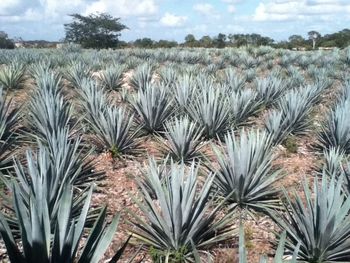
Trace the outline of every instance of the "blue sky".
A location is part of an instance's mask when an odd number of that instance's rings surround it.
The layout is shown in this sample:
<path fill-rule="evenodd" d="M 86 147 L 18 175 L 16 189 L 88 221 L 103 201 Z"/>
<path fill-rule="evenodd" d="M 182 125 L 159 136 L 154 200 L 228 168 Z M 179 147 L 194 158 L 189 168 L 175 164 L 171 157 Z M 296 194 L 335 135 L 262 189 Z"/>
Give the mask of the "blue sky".
<path fill-rule="evenodd" d="M 182 41 L 187 34 L 192 33 L 198 38 L 204 35 L 214 36 L 221 32 L 226 34 L 233 33 L 257 33 L 269 36 L 277 40 L 282 40 L 293 34 L 300 34 L 304 36 L 311 30 L 316 30 L 323 34 L 330 33 L 349 27 L 350 17 L 350 0 L 85 0 L 84 0 L 0 0 L 0 30 L 7 32 L 12 37 L 21 37 L 26 40 L 40 39 L 49 40 L 58 40 L 64 38 L 64 29 L 63 24 L 69 22 L 70 18 L 67 14 L 74 13 L 87 14 L 95 12 L 107 12 L 116 17 L 121 17 L 123 23 L 131 29 L 122 33 L 121 39 L 128 41 L 143 37 L 150 37 L 157 40 L 164 39 Z"/>

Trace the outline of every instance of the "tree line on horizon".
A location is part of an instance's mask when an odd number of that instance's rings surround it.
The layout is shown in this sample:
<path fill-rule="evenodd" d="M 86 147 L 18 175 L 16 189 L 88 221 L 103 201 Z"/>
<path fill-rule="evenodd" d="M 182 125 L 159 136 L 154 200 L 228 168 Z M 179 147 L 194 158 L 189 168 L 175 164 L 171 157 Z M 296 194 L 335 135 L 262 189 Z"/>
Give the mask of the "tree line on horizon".
<path fill-rule="evenodd" d="M 64 25 L 66 35 L 63 42 L 80 44 L 84 48 L 94 48 L 98 49 L 109 48 L 128 48 L 132 47 L 141 48 L 162 48 L 185 47 L 217 48 L 251 46 L 270 46 L 276 48 L 312 50 L 321 47 L 331 47 L 344 48 L 350 45 L 350 29 L 344 29 L 338 32 L 327 34 L 322 36 L 318 31 L 309 31 L 306 38 L 301 35 L 291 35 L 288 40 L 280 41 L 276 41 L 269 37 L 254 33 L 248 34 L 225 34 L 221 33 L 213 37 L 206 35 L 198 39 L 192 34 L 188 34 L 182 43 L 170 40 L 154 40 L 148 37 L 136 39 L 135 41 L 126 42 L 119 40 L 122 31 L 129 28 L 120 22 L 120 18 L 116 18 L 106 13 L 98 13 L 85 16 L 78 14 L 71 14 L 73 21 Z M 15 48 L 15 40 L 9 38 L 5 32 L 0 31 L 0 48 L 12 49 Z M 35 47 L 52 47 L 49 41 L 39 40 L 37 41 L 22 41 L 30 46 L 35 42 Z"/>
<path fill-rule="evenodd" d="M 350 45 L 350 29 L 344 29 L 342 30 L 331 34 L 327 34 L 323 36 L 317 31 L 309 31 L 306 38 L 300 35 L 292 35 L 287 39 L 289 40 L 277 41 L 269 37 L 254 33 L 250 34 L 232 34 L 226 35 L 220 32 L 217 36 L 213 37 L 206 35 L 198 39 L 197 40 L 193 34 L 188 34 L 185 38 L 183 43 L 179 43 L 175 41 L 162 40 L 156 41 L 149 38 L 141 38 L 131 42 L 121 42 L 121 46 L 131 46 L 141 48 L 168 48 L 181 46 L 184 47 L 220 48 L 231 47 L 258 46 L 270 46 L 275 48 L 312 50 L 318 47 L 333 47 L 344 48 Z"/>

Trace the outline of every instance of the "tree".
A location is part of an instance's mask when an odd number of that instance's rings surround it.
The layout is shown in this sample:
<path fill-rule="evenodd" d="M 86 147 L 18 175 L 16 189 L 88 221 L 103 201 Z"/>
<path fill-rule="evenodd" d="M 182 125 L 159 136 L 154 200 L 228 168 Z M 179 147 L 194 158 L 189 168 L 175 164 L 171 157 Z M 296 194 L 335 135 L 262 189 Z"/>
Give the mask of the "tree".
<path fill-rule="evenodd" d="M 159 48 L 172 48 L 178 46 L 178 43 L 176 41 L 160 40 L 156 43 L 156 47 Z"/>
<path fill-rule="evenodd" d="M 190 47 L 195 47 L 198 43 L 194 35 L 192 34 L 188 34 L 185 38 L 185 46 Z"/>
<path fill-rule="evenodd" d="M 87 16 L 83 16 L 79 14 L 75 14 L 69 15 L 73 18 L 73 22 L 64 25 L 66 33 L 65 41 L 70 42 L 81 44 L 85 48 L 109 48 L 116 47 L 119 42 L 118 38 L 121 31 L 128 28 L 124 24 L 120 23 L 120 18 L 115 18 L 105 13 L 100 13 L 96 14 L 91 14 Z"/>
<path fill-rule="evenodd" d="M 215 39 L 215 43 L 217 48 L 224 48 L 226 45 L 226 40 L 227 36 L 225 34 L 219 33 L 217 37 Z"/>
<path fill-rule="evenodd" d="M 148 38 L 143 38 L 141 39 L 136 39 L 134 42 L 134 46 L 140 48 L 153 48 L 154 42 L 152 39 Z"/>
<path fill-rule="evenodd" d="M 1 31 L 0 32 L 0 49 L 14 49 L 15 47 L 15 46 L 12 40 L 9 39 L 7 34 L 5 32 Z"/>
<path fill-rule="evenodd" d="M 313 45 L 313 49 L 315 49 L 316 45 L 316 40 L 320 38 L 321 36 L 321 34 L 319 32 L 315 31 L 310 31 L 309 33 L 308 31 L 308 36 L 310 40 L 312 40 Z"/>
<path fill-rule="evenodd" d="M 199 41 L 200 46 L 202 47 L 209 48 L 213 47 L 213 41 L 210 36 L 206 35 L 207 36 L 203 36 Z"/>
<path fill-rule="evenodd" d="M 305 41 L 305 39 L 300 35 L 293 35 L 288 38 L 288 39 L 292 47 L 299 47 L 304 45 Z"/>
<path fill-rule="evenodd" d="M 239 47 L 243 46 L 248 45 L 247 36 L 248 35 L 240 34 L 229 35 L 230 40 L 234 46 Z"/>
<path fill-rule="evenodd" d="M 350 45 L 350 30 L 348 29 L 344 29 L 340 31 L 335 33 L 329 34 L 327 34 L 318 40 L 318 44 L 319 46 L 328 47 L 335 47 L 344 48 Z"/>
<path fill-rule="evenodd" d="M 291 49 L 295 48 L 296 49 L 300 49 L 300 48 L 308 46 L 307 40 L 306 40 L 300 35 L 291 35 L 288 39 L 289 42 L 286 44 L 286 48 Z"/>

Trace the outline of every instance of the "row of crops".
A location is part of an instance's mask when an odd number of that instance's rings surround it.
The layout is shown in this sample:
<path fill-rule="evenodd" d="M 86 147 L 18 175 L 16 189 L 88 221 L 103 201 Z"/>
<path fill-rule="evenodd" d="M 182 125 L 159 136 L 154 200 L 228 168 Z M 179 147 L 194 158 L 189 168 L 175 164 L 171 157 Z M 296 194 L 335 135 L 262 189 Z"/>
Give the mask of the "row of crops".
<path fill-rule="evenodd" d="M 276 240 L 266 240 L 275 244 L 274 255 L 268 256 L 278 262 L 350 262 L 350 163 L 347 158 L 350 151 L 350 80 L 348 76 L 350 50 L 335 50 L 331 52 L 294 52 L 262 47 L 242 49 L 197 49 L 97 51 L 63 50 L 26 50 L 0 51 L 0 163 L 2 187 L 1 193 L 0 234 L 6 250 L 6 261 L 15 262 L 100 262 L 117 233 L 119 221 L 127 220 L 119 213 L 112 216 L 107 207 L 92 201 L 97 189 L 103 188 L 103 182 L 110 180 L 104 172 L 96 168 L 96 158 L 105 151 L 117 162 L 128 159 L 143 163 L 141 175 L 135 177 L 138 193 L 132 199 L 139 212 L 127 212 L 130 236 L 107 262 L 142 260 L 151 259 L 155 262 L 203 262 L 216 261 L 215 251 L 222 246 L 238 247 L 240 263 L 248 262 L 245 241 L 244 222 L 249 219 L 259 221 L 263 215 L 276 225 Z M 309 151 L 321 161 L 293 191 L 276 185 L 289 175 L 274 162 L 281 157 L 278 152 L 281 147 L 307 136 L 312 142 Z M 156 154 L 148 153 L 147 141 L 154 141 Z M 126 253 L 131 245 L 138 248 L 136 253 Z M 260 262 L 267 262 L 269 257 L 262 257 Z"/>

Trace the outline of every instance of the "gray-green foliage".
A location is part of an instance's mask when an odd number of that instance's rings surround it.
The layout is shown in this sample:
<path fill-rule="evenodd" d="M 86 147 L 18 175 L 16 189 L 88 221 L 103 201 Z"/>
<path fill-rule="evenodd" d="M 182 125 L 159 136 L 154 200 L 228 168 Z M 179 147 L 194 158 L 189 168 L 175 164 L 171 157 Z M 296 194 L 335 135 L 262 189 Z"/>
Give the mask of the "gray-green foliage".
<path fill-rule="evenodd" d="M 158 132 L 164 130 L 164 124 L 166 120 L 173 115 L 174 111 L 173 103 L 173 99 L 169 95 L 166 89 L 163 87 L 150 84 L 151 85 L 147 85 L 142 89 L 138 90 L 138 93 L 131 99 L 131 103 L 134 110 L 136 114 L 136 120 L 139 124 L 145 131 L 149 133 L 153 133 Z"/>
<path fill-rule="evenodd" d="M 345 154 L 341 151 L 339 149 L 333 148 L 332 149 L 324 151 L 323 156 L 324 154 L 324 163 L 323 167 L 320 167 L 323 173 L 327 173 L 330 177 L 335 176 L 340 176 L 344 171 L 343 166 L 345 162 Z"/>
<path fill-rule="evenodd" d="M 11 90 L 16 89 L 18 89 L 22 87 L 24 83 L 26 78 L 25 77 L 26 69 L 24 65 L 18 61 L 16 61 L 8 65 L 4 66 L 0 69 L 0 84 L 2 84 L 4 88 Z"/>
<path fill-rule="evenodd" d="M 83 79 L 92 77 L 91 76 L 91 69 L 88 65 L 81 61 L 75 62 L 77 61 L 72 61 L 71 65 L 63 72 L 63 76 L 67 79 L 74 88 L 79 88 Z"/>
<path fill-rule="evenodd" d="M 271 112 L 270 113 L 265 121 L 265 127 L 272 136 L 274 143 L 277 144 L 284 142 L 288 135 L 300 135 L 305 134 L 308 130 L 310 123 L 309 115 L 311 112 L 312 100 L 315 98 L 310 96 L 308 92 L 304 92 L 300 90 L 291 90 L 284 96 L 278 101 L 278 109 Z"/>
<path fill-rule="evenodd" d="M 18 131 L 19 120 L 20 110 L 14 107 L 11 107 L 12 100 L 8 98 L 5 92 L 0 85 L 0 169 L 6 168 L 10 163 L 12 158 L 11 157 L 12 151 L 14 147 L 15 139 L 17 138 L 16 134 Z"/>
<path fill-rule="evenodd" d="M 52 136 L 48 141 L 43 144 L 39 141 L 37 146 L 38 150 L 35 152 L 27 152 L 26 156 L 27 162 L 26 166 L 22 164 L 17 160 L 15 163 L 15 173 L 8 175 L 1 175 L 1 178 L 6 184 L 10 188 L 13 181 L 21 182 L 20 193 L 24 201 L 26 200 L 25 204 L 29 204 L 31 194 L 37 195 L 42 189 L 42 184 L 46 184 L 45 197 L 48 208 L 48 217 L 55 218 L 58 212 L 59 200 L 67 186 L 71 185 L 80 190 L 80 195 L 74 197 L 73 208 L 74 212 L 78 211 L 81 207 L 81 197 L 85 195 L 87 187 L 93 182 L 102 178 L 105 173 L 94 171 L 93 161 L 88 159 L 91 152 L 84 149 L 81 145 L 81 139 L 74 140 L 68 138 L 68 132 L 66 131 L 57 131 L 56 136 Z"/>
<path fill-rule="evenodd" d="M 198 127 L 203 130 L 203 135 L 206 139 L 210 139 L 219 137 L 223 135 L 230 127 L 232 123 L 230 116 L 231 110 L 229 105 L 229 101 L 226 93 L 222 91 L 211 83 L 210 83 L 200 88 L 204 89 L 197 93 L 197 96 L 194 97 L 191 103 L 188 108 L 188 112 L 190 117 L 193 121 L 197 122 Z"/>
<path fill-rule="evenodd" d="M 282 79 L 273 76 L 269 76 L 271 77 L 256 80 L 255 83 L 257 94 L 258 99 L 264 102 L 264 104 L 268 106 L 276 102 L 282 95 L 286 90 L 286 86 L 283 81 Z"/>
<path fill-rule="evenodd" d="M 182 113 L 186 113 L 191 103 L 195 95 L 196 97 L 197 84 L 196 80 L 190 75 L 183 75 L 178 78 L 174 85 L 174 98 L 176 102 L 176 104 L 181 114 Z"/>
<path fill-rule="evenodd" d="M 218 190 L 218 194 L 224 198 L 228 197 L 227 202 L 233 210 L 235 208 L 245 209 L 249 212 L 267 212 L 272 209 L 279 209 L 279 204 L 278 189 L 275 188 L 274 184 L 279 178 L 279 172 L 272 169 L 273 154 L 271 149 L 272 145 L 271 137 L 266 132 L 256 131 L 249 131 L 251 132 L 241 131 L 238 139 L 234 132 L 225 134 L 225 146 L 223 145 L 219 148 L 215 146 L 213 148 L 218 164 L 218 169 L 210 168 L 217 173 L 214 182 Z"/>
<path fill-rule="evenodd" d="M 64 97 L 62 93 L 62 88 L 61 79 L 56 74 L 49 72 L 37 80 L 37 90 L 32 94 L 29 106 L 28 119 L 28 125 L 30 129 L 30 133 L 27 134 L 31 137 L 38 137 L 42 140 L 45 140 L 51 136 L 54 136 L 57 130 L 63 130 L 69 127 L 73 127 L 71 115 L 72 115 L 72 105 Z"/>
<path fill-rule="evenodd" d="M 12 99 L 9 98 L 4 90 L 2 86 L 0 86 L 0 140 L 4 142 L 8 140 L 12 137 L 14 132 L 16 131 L 19 119 L 20 109 L 16 108 L 17 107 L 12 107 Z"/>
<path fill-rule="evenodd" d="M 350 100 L 345 100 L 347 101 L 340 102 L 329 114 L 322 126 L 321 130 L 318 134 L 318 147 L 322 149 L 338 148 L 340 150 L 346 153 L 350 153 L 350 123 L 349 118 L 350 104 Z"/>
<path fill-rule="evenodd" d="M 154 70 L 154 66 L 152 64 L 148 63 L 144 63 L 136 68 L 132 75 L 130 79 L 130 86 L 134 88 L 136 90 L 143 90 L 147 88 L 147 87 L 151 82 L 153 75 Z"/>
<path fill-rule="evenodd" d="M 72 185 L 68 185 L 64 190 L 62 194 L 57 200 L 57 216 L 53 219 L 49 217 L 49 209 L 46 198 L 42 198 L 47 194 L 47 189 L 44 181 L 39 181 L 35 183 L 41 188 L 37 193 L 30 192 L 29 200 L 21 195 L 21 185 L 16 183 L 11 188 L 14 198 L 13 204 L 20 231 L 19 237 L 20 243 L 17 242 L 4 215 L 0 213 L 0 232 L 8 254 L 11 263 L 40 263 L 63 262 L 71 263 L 76 262 L 98 262 L 103 256 L 108 247 L 111 242 L 118 225 L 119 219 L 119 215 L 115 216 L 109 226 L 106 225 L 106 208 L 102 209 L 94 223 L 94 225 L 90 232 L 84 245 L 81 242 L 86 229 L 85 224 L 88 216 L 88 212 L 91 202 L 92 189 L 88 192 L 87 196 L 82 199 L 83 207 L 76 218 L 72 218 L 73 194 Z"/>
<path fill-rule="evenodd" d="M 183 164 L 176 164 L 172 163 L 167 174 L 170 175 L 163 180 L 160 179 L 157 170 L 153 169 L 147 174 L 148 180 L 154 192 L 157 203 L 156 205 L 147 187 L 139 180 L 140 191 L 142 196 L 142 201 L 135 199 L 145 218 L 134 215 L 133 223 L 135 227 L 134 236 L 141 242 L 151 249 L 153 256 L 162 262 L 166 261 L 181 260 L 185 262 L 194 261 L 194 250 L 203 253 L 208 253 L 208 249 L 220 243 L 232 238 L 234 231 L 230 226 L 232 222 L 232 214 L 227 214 L 221 218 L 217 218 L 217 214 L 222 205 L 215 205 L 211 202 L 210 193 L 214 177 L 212 174 L 209 174 L 203 185 L 199 186 L 198 175 L 198 168 L 193 162 L 189 169 Z"/>
<path fill-rule="evenodd" d="M 200 149 L 205 145 L 201 140 L 202 132 L 197 127 L 195 122 L 191 122 L 188 117 L 183 117 L 179 118 L 176 118 L 172 120 L 165 123 L 165 129 L 164 136 L 166 141 L 163 143 L 162 147 L 165 153 L 171 157 L 174 161 L 185 162 L 185 163 L 190 162 L 194 160 L 198 161 L 201 157 Z"/>
<path fill-rule="evenodd" d="M 285 191 L 284 205 L 285 207 L 285 213 L 279 214 L 272 214 L 273 218 L 280 227 L 286 231 L 287 235 L 286 249 L 291 254 L 299 246 L 297 257 L 299 261 L 314 262 L 348 262 L 350 259 L 350 243 L 349 239 L 350 235 L 350 223 L 349 219 L 350 205 L 350 200 L 343 191 L 342 178 L 333 177 L 329 178 L 325 172 L 320 182 L 316 177 L 311 191 L 306 179 L 303 184 L 303 198 L 295 191 L 289 192 Z"/>
<path fill-rule="evenodd" d="M 262 101 L 258 99 L 257 94 L 257 93 L 250 89 L 246 89 L 242 91 L 234 93 L 230 96 L 230 106 L 232 110 L 232 117 L 234 124 L 235 127 L 243 126 L 249 124 L 249 122 L 247 122 L 248 118 L 253 116 L 258 113 L 262 106 Z"/>
<path fill-rule="evenodd" d="M 235 92 L 243 90 L 245 86 L 246 79 L 239 74 L 239 73 L 234 70 L 230 68 L 229 68 L 224 71 L 223 84 L 228 87 L 230 91 L 235 91 Z"/>
<path fill-rule="evenodd" d="M 126 70 L 125 66 L 121 65 L 112 65 L 101 71 L 98 76 L 99 80 L 104 88 L 111 90 L 119 90 L 122 88 L 123 80 L 123 74 Z"/>
<path fill-rule="evenodd" d="M 167 66 L 161 68 L 158 73 L 160 78 L 161 85 L 166 86 L 172 88 L 175 84 L 176 83 L 179 76 L 179 72 L 175 69 L 171 67 L 167 67 Z"/>
<path fill-rule="evenodd" d="M 81 108 L 81 112 L 83 113 L 85 118 L 88 122 L 98 126 L 99 115 L 105 110 L 105 108 L 109 105 L 106 94 L 103 88 L 100 88 L 97 82 L 86 78 L 82 80 L 80 89 L 79 90 L 80 101 L 79 102 Z"/>
<path fill-rule="evenodd" d="M 92 129 L 95 134 L 100 145 L 105 148 L 111 153 L 113 157 L 117 157 L 123 154 L 129 154 L 137 151 L 136 150 L 138 145 L 137 136 L 138 129 L 134 125 L 134 117 L 129 112 L 122 108 L 118 108 L 113 106 L 105 106 L 105 109 L 98 114 L 96 119 L 92 122 L 90 122 Z"/>

